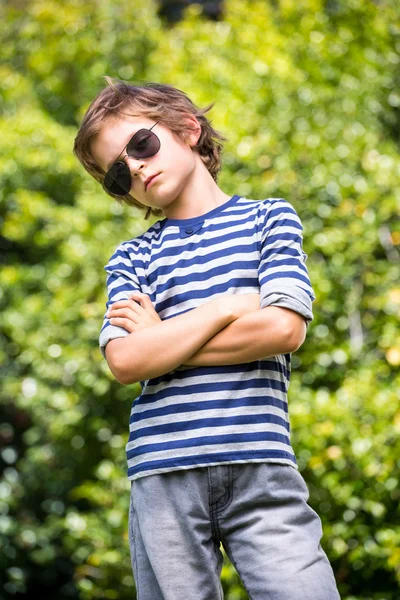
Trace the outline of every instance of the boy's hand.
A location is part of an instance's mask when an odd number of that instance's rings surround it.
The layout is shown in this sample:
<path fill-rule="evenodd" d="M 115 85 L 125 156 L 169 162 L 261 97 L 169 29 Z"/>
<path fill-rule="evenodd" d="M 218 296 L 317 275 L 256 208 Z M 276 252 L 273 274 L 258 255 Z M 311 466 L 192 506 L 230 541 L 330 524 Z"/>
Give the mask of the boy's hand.
<path fill-rule="evenodd" d="M 109 319 L 111 324 L 122 327 L 131 333 L 158 323 L 162 321 L 157 312 L 156 312 L 148 295 L 138 292 L 134 292 L 129 295 L 129 300 L 121 300 L 113 303 L 106 314 Z"/>

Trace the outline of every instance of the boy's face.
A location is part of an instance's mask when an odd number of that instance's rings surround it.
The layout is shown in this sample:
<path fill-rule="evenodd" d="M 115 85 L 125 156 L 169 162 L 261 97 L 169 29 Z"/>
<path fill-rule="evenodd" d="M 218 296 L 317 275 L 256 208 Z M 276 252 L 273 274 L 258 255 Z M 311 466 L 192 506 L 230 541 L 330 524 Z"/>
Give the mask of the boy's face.
<path fill-rule="evenodd" d="M 158 121 L 143 116 L 132 116 L 107 120 L 92 142 L 91 147 L 92 156 L 99 166 L 106 172 L 116 160 L 124 160 L 130 170 L 132 178 L 131 196 L 145 206 L 163 209 L 181 197 L 194 171 L 196 164 L 196 154 L 190 145 L 195 145 L 201 133 L 200 125 L 195 118 L 188 115 L 188 126 L 196 128 L 194 132 L 190 132 L 187 144 L 177 138 L 170 129 L 160 123 L 154 124 Z M 161 145 L 159 151 L 152 157 L 141 159 L 137 159 L 127 156 L 124 148 L 134 134 L 142 128 L 149 129 L 159 137 Z M 145 182 L 148 177 L 158 175 L 146 189 Z"/>

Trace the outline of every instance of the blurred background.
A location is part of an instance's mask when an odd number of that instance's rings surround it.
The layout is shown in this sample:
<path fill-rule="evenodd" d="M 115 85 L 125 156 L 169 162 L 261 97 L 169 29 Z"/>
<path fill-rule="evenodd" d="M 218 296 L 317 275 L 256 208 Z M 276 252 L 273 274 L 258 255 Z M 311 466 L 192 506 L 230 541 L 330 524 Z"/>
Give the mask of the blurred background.
<path fill-rule="evenodd" d="M 115 381 L 97 345 L 107 298 L 104 266 L 119 242 L 137 236 L 151 225 L 137 209 L 118 205 L 81 167 L 71 150 L 81 120 L 92 99 L 105 85 L 104 75 L 138 84 L 153 81 L 171 84 L 186 92 L 199 107 L 216 102 L 208 118 L 227 137 L 219 183 L 224 192 L 259 199 L 282 196 L 292 203 L 302 220 L 307 265 L 316 298 L 306 341 L 294 355 L 289 395 L 293 447 L 310 492 L 310 503 L 323 520 L 323 546 L 332 564 L 342 600 L 398 600 L 400 587 L 400 328 L 400 25 L 398 0 L 229 0 L 214 2 L 119 0 L 9 0 L 0 4 L 0 268 L 0 600 L 21 599 L 37 595 L 43 599 L 135 599 L 127 530 L 130 485 L 126 476 L 125 450 L 131 401 L 139 394 L 140 385 L 123 386 Z M 226 600 L 247 600 L 247 595 L 226 556 L 222 576 Z"/>

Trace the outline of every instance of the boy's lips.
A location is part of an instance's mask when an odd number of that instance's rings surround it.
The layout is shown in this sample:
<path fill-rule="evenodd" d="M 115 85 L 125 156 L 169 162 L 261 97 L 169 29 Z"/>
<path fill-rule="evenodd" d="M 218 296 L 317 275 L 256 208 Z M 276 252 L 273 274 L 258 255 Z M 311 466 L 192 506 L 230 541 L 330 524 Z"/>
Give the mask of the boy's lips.
<path fill-rule="evenodd" d="M 145 191 L 147 191 L 147 189 L 152 180 L 156 178 L 160 173 L 159 173 L 152 176 L 151 176 L 145 180 Z"/>

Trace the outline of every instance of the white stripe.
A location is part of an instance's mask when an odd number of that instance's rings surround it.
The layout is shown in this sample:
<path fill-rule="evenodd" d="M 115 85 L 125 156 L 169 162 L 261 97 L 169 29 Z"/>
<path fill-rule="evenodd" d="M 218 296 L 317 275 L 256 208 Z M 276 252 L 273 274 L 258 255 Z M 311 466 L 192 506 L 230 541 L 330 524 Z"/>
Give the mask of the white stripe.
<path fill-rule="evenodd" d="M 255 433 L 276 433 L 290 438 L 289 432 L 282 426 L 271 423 L 260 423 L 258 424 L 251 424 L 229 425 L 199 428 L 182 431 L 140 437 L 136 440 L 131 441 L 126 444 L 126 448 L 128 451 L 135 448 L 139 448 L 147 444 L 160 444 L 173 441 L 187 441 L 210 436 L 229 435 L 238 434 L 238 428 L 240 428 L 240 434 L 245 435 Z"/>
<path fill-rule="evenodd" d="M 267 385 L 263 388 L 253 388 L 249 386 L 248 388 L 239 390 L 230 390 L 222 389 L 213 391 L 201 392 L 194 392 L 189 395 L 168 395 L 159 399 L 154 399 L 152 402 L 135 404 L 131 409 L 131 415 L 134 421 L 134 414 L 141 413 L 150 410 L 161 409 L 173 405 L 183 405 L 189 402 L 196 402 L 218 400 L 225 400 L 227 405 L 229 405 L 230 400 L 250 398 L 255 397 L 270 396 L 286 404 L 287 400 L 285 393 L 279 390 L 271 388 Z M 265 409 L 269 410 L 268 400 L 266 397 Z M 218 375 L 214 382 L 219 383 Z M 188 384 L 187 380 L 183 380 L 185 384 Z M 229 392 L 229 399 L 225 398 Z M 215 408 L 210 410 L 223 410 Z"/>
<path fill-rule="evenodd" d="M 196 421 L 200 419 L 219 418 L 227 418 L 239 416 L 266 416 L 265 407 L 259 406 L 239 406 L 241 407 L 215 409 L 196 411 L 190 411 L 153 417 L 137 421 L 132 421 L 129 426 L 130 432 L 134 432 L 146 427 L 168 424 L 170 423 L 173 416 L 173 423 L 179 423 Z M 274 406 L 269 406 L 267 414 L 273 415 L 281 419 L 289 424 L 289 420 L 286 413 L 280 409 Z"/>
<path fill-rule="evenodd" d="M 198 373 L 194 375 L 188 372 L 184 378 L 173 378 L 169 383 L 168 387 L 173 387 L 184 392 L 188 386 L 197 385 L 201 386 L 210 383 L 226 383 L 234 388 L 242 382 L 261 381 L 268 379 L 278 382 L 289 384 L 289 379 L 284 376 L 279 370 L 264 368 L 256 368 L 252 371 L 235 371 L 235 364 L 230 367 L 233 372 L 223 371 L 216 373 Z M 286 395 L 273 387 L 266 382 L 263 387 L 253 388 L 254 392 L 256 396 L 270 391 L 270 395 L 275 395 L 284 402 L 286 399 Z M 142 395 L 144 402 L 147 395 L 152 395 L 164 390 L 166 386 L 164 380 L 160 383 L 156 384 L 149 384 L 146 388 L 146 393 Z M 190 396 L 191 401 L 204 399 L 204 390 L 199 389 L 198 393 L 192 392 Z M 234 389 L 237 393 L 236 398 L 248 393 L 250 388 L 243 387 L 245 389 Z M 220 396 L 210 396 L 213 398 L 223 398 L 225 390 L 221 389 L 220 391 L 208 392 L 206 399 L 211 399 L 208 395 L 210 393 L 220 394 Z M 265 361 L 283 363 L 277 360 L 277 357 L 270 357 Z M 194 368 L 187 365 L 188 370 Z M 286 363 L 283 364 L 286 369 Z M 153 400 L 150 405 L 153 406 Z"/>

